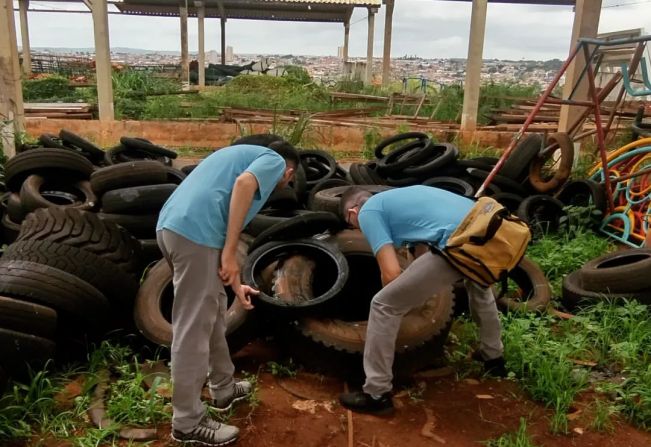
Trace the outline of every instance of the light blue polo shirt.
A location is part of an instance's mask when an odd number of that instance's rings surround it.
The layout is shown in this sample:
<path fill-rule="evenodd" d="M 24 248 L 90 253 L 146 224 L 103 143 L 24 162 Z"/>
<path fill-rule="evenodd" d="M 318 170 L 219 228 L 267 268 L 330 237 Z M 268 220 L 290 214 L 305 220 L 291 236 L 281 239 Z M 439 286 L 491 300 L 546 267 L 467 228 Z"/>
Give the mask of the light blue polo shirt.
<path fill-rule="evenodd" d="M 237 145 L 218 150 L 203 160 L 177 188 L 164 205 L 158 219 L 157 230 L 168 229 L 198 244 L 219 249 L 223 248 L 226 236 L 229 209 L 232 190 L 237 177 L 245 172 L 249 172 L 256 177 L 259 187 L 254 196 L 253 201 L 245 219 L 244 225 L 248 224 L 263 206 L 281 178 L 286 167 L 285 160 L 273 150 L 261 146 L 251 145 Z"/>
<path fill-rule="evenodd" d="M 428 186 L 419 185 L 384 191 L 373 196 L 362 206 L 359 215 L 360 227 L 375 255 L 383 245 L 390 244 L 399 247 L 412 243 L 424 242 L 440 249 L 444 248 L 449 237 L 474 205 L 474 201 L 448 191 Z"/>

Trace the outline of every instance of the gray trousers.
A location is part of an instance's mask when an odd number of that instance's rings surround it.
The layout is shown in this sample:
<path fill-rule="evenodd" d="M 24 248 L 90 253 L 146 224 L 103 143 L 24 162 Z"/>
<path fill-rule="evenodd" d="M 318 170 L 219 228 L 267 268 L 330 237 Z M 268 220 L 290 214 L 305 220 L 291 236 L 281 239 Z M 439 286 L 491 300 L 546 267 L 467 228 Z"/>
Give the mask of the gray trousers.
<path fill-rule="evenodd" d="M 234 369 L 225 336 L 226 327 L 225 318 L 227 307 L 227 299 L 222 282 L 218 276 L 221 251 L 216 249 L 197 244 L 169 230 L 157 231 L 157 242 L 166 259 L 173 268 L 174 301 L 172 312 L 173 339 L 171 349 L 171 375 L 173 386 L 172 402 L 173 410 L 173 428 L 182 432 L 188 432 L 200 421 L 206 410 L 200 398 L 207 376 L 212 389 L 220 389 L 232 386 Z"/>
<path fill-rule="evenodd" d="M 452 288 L 453 284 L 464 277 L 441 256 L 427 252 L 415 260 L 402 274 L 377 293 L 372 300 L 367 329 L 363 363 L 366 379 L 363 389 L 366 393 L 378 395 L 391 391 L 393 378 L 392 369 L 394 358 L 396 340 L 402 318 L 411 309 L 421 306 L 433 295 Z M 501 338 L 499 317 L 494 296 L 490 288 L 483 288 L 468 280 L 464 280 L 468 292 L 470 308 L 473 319 L 479 325 L 480 351 L 485 361 L 502 356 L 503 348 Z"/>

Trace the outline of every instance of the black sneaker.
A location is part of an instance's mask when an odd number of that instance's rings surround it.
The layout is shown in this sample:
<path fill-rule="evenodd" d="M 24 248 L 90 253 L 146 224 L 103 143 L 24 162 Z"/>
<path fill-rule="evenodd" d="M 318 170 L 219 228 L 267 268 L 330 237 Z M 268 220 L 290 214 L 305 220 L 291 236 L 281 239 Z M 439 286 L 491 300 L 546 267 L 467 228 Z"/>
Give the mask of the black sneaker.
<path fill-rule="evenodd" d="M 503 356 L 493 359 L 488 360 L 484 360 L 483 356 L 479 350 L 477 350 L 472 353 L 471 358 L 476 361 L 483 363 L 484 367 L 485 374 L 494 377 L 507 377 L 508 373 L 505 367 L 505 361 Z"/>
<path fill-rule="evenodd" d="M 379 399 L 374 399 L 370 394 L 360 391 L 358 392 L 344 393 L 339 395 L 339 400 L 341 405 L 353 411 L 364 413 L 379 415 L 384 415 L 391 414 L 394 410 L 394 408 L 390 393 L 385 393 Z"/>
<path fill-rule="evenodd" d="M 189 432 L 185 433 L 173 429 L 171 436 L 176 442 L 199 444 L 209 446 L 224 446 L 232 443 L 236 441 L 240 430 L 236 427 L 220 423 L 212 419 L 208 416 L 204 415 L 200 422 Z"/>

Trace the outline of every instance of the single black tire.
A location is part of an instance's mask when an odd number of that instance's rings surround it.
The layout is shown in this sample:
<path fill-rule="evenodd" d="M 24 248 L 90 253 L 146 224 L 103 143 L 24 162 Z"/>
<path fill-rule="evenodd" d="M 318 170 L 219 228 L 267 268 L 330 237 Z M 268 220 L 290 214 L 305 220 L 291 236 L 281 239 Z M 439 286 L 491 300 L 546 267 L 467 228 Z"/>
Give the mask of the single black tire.
<path fill-rule="evenodd" d="M 103 221 L 118 225 L 128 231 L 133 236 L 140 239 L 146 239 L 155 238 L 156 234 L 156 228 L 159 217 L 157 213 L 153 214 L 121 214 L 99 213 L 96 215 Z"/>
<path fill-rule="evenodd" d="M 146 266 L 155 261 L 157 261 L 163 258 L 163 255 L 157 242 L 157 239 L 140 239 L 138 241 L 140 245 L 142 265 Z"/>
<path fill-rule="evenodd" d="M 158 212 L 177 187 L 175 184 L 160 184 L 158 185 L 149 185 L 118 189 L 107 192 L 102 197 L 102 211 L 105 213 L 122 214 L 137 213 L 141 214 Z"/>
<path fill-rule="evenodd" d="M 47 338 L 54 338 L 57 330 L 57 316 L 56 311 L 48 307 L 4 296 L 0 296 L 0 328 L 12 330 Z"/>
<path fill-rule="evenodd" d="M 53 134 L 46 133 L 39 136 L 38 141 L 44 148 L 61 149 L 67 149 L 60 138 Z"/>
<path fill-rule="evenodd" d="M 471 159 L 462 159 L 456 160 L 456 164 L 464 169 L 464 172 L 468 168 L 472 168 L 479 169 L 483 171 L 491 171 L 494 165 L 488 163 L 480 158 L 475 158 Z"/>
<path fill-rule="evenodd" d="M 91 160 L 96 163 L 103 161 L 104 155 L 104 151 L 94 144 L 78 135 L 64 129 L 61 129 L 59 133 L 59 138 L 65 143 L 78 148 L 88 155 Z"/>
<path fill-rule="evenodd" d="M 360 166 L 360 174 L 369 184 L 380 185 L 385 185 L 386 183 L 383 177 L 381 177 L 377 171 L 377 161 L 370 161 Z"/>
<path fill-rule="evenodd" d="M 254 240 L 249 247 L 249 253 L 266 243 L 274 241 L 279 241 L 297 239 L 309 237 L 326 231 L 335 232 L 343 227 L 343 221 L 335 214 L 321 211 L 302 214 L 295 216 L 274 225 L 261 232 Z"/>
<path fill-rule="evenodd" d="M 628 293 L 634 293 L 642 290 L 651 289 L 651 248 L 620 251 L 603 255 L 587 262 L 579 271 L 583 287 L 587 290 L 597 292 Z"/>
<path fill-rule="evenodd" d="M 182 183 L 187 176 L 184 172 L 178 169 L 174 168 L 170 166 L 166 166 L 167 177 L 165 183 L 170 183 L 178 185 Z"/>
<path fill-rule="evenodd" d="M 423 162 L 431 157 L 434 153 L 435 149 L 431 139 L 421 140 L 419 139 L 414 142 L 410 142 L 392 151 L 387 155 L 377 161 L 377 172 L 384 176 L 389 176 L 406 168 Z"/>
<path fill-rule="evenodd" d="M 458 148 L 454 145 L 450 143 L 439 143 L 434 145 L 433 154 L 425 161 L 421 165 L 407 167 L 401 171 L 404 177 L 421 177 L 428 176 L 456 160 L 459 154 Z"/>
<path fill-rule="evenodd" d="M 147 140 L 136 138 L 124 137 L 120 137 L 120 143 L 125 146 L 129 148 L 150 153 L 154 155 L 158 155 L 167 157 L 171 159 L 176 159 L 178 155 L 176 152 L 163 147 L 152 143 Z"/>
<path fill-rule="evenodd" d="M 572 141 L 567 133 L 560 132 L 549 135 L 545 144 L 547 146 L 556 145 L 560 152 L 560 163 L 557 170 L 554 173 L 551 178 L 543 178 L 543 169 L 545 164 L 553 155 L 555 151 L 551 150 L 544 155 L 538 154 L 532 161 L 529 166 L 529 183 L 535 190 L 541 193 L 549 193 L 558 190 L 567 180 L 570 176 L 574 159 L 574 146 Z"/>
<path fill-rule="evenodd" d="M 137 295 L 134 310 L 134 320 L 139 331 L 149 340 L 157 344 L 165 346 L 171 346 L 172 338 L 171 312 L 174 296 L 172 282 L 172 271 L 166 259 L 161 259 L 152 267 L 148 269 Z M 230 303 L 226 315 L 226 338 L 232 355 L 252 339 L 256 334 L 255 311 L 246 311 L 238 299 L 234 299 L 231 292 L 229 299 Z M 248 247 L 249 238 L 243 237 L 239 241 L 237 253 L 239 263 L 243 263 Z M 231 288 L 226 288 L 228 295 Z"/>
<path fill-rule="evenodd" d="M 524 181 L 528 175 L 529 165 L 543 148 L 543 137 L 539 134 L 531 134 L 524 137 L 516 146 L 504 163 L 498 174 L 518 182 Z"/>
<path fill-rule="evenodd" d="M 49 360 L 54 358 L 56 351 L 56 344 L 52 340 L 23 332 L 0 328 L 0 357 L 2 360 L 2 367 L 6 370 L 8 374 L 20 380 L 28 380 L 30 370 L 40 370 Z"/>
<path fill-rule="evenodd" d="M 348 279 L 348 264 L 340 250 L 333 244 L 313 239 L 299 239 L 291 241 L 277 241 L 266 243 L 250 253 L 242 269 L 242 282 L 260 291 L 258 297 L 260 304 L 271 310 L 278 311 L 282 310 L 294 315 L 307 311 L 313 312 L 328 305 L 329 300 L 338 295 Z M 273 281 L 265 277 L 265 270 L 274 264 L 296 254 L 305 256 L 314 262 L 314 271 L 318 271 L 318 275 L 314 275 L 310 286 L 312 290 L 313 298 L 296 301 L 287 301 L 274 296 L 273 287 Z M 306 274 L 309 268 L 306 264 Z"/>
<path fill-rule="evenodd" d="M 601 301 L 609 299 L 619 299 L 636 300 L 642 303 L 651 304 L 651 289 L 642 290 L 631 293 L 622 293 L 603 291 L 597 292 L 586 290 L 583 284 L 580 271 L 576 271 L 567 275 L 563 280 L 562 301 L 563 305 L 569 310 L 573 310 L 583 305 L 588 305 L 595 304 Z"/>
<path fill-rule="evenodd" d="M 143 160 L 126 163 L 122 163 L 101 168 L 91 174 L 90 180 L 91 186 L 94 192 L 100 196 L 106 192 L 111 190 L 146 185 L 150 185 L 167 183 L 168 175 L 167 168 L 159 162 L 150 160 Z"/>
<path fill-rule="evenodd" d="M 246 233 L 255 237 L 272 226 L 285 221 L 290 218 L 300 215 L 312 213 L 310 212 L 312 211 L 291 209 L 273 209 L 270 208 L 262 210 L 252 218 L 251 222 L 244 228 Z"/>
<path fill-rule="evenodd" d="M 517 211 L 524 198 L 517 194 L 506 192 L 500 192 L 490 196 L 495 200 L 501 204 L 508 209 L 510 213 L 514 214 L 518 212 Z"/>
<path fill-rule="evenodd" d="M 110 149 L 105 152 L 104 163 L 106 166 L 122 163 L 128 163 L 130 162 L 147 160 L 159 162 L 166 166 L 172 166 L 172 159 L 166 156 L 151 153 L 151 152 L 130 148 L 123 145 L 119 145 Z"/>
<path fill-rule="evenodd" d="M 470 198 L 474 195 L 475 191 L 474 187 L 471 184 L 464 180 L 452 177 L 434 177 L 423 182 L 423 185 L 437 188 L 449 191 L 462 196 Z"/>
<path fill-rule="evenodd" d="M 12 191 L 19 191 L 20 187 L 25 179 L 30 175 L 35 174 L 68 176 L 72 179 L 88 179 L 94 168 L 91 162 L 83 156 L 71 151 L 43 148 L 45 149 L 35 149 L 20 153 L 8 160 L 5 166 L 5 179 L 7 187 Z"/>
<path fill-rule="evenodd" d="M 349 168 L 349 172 L 352 182 L 356 185 L 366 185 L 368 181 L 365 177 L 363 177 L 361 173 L 362 163 L 352 163 Z"/>
<path fill-rule="evenodd" d="M 89 210 L 93 210 L 98 203 L 97 197 L 91 188 L 90 182 L 87 180 L 69 181 L 59 178 L 44 177 L 40 175 L 30 175 L 24 182 L 20 190 L 20 197 L 22 208 L 26 214 L 41 208 L 50 208 L 54 207 L 66 209 Z"/>
<path fill-rule="evenodd" d="M 17 239 L 19 241 L 48 241 L 72 246 L 90 252 L 115 264 L 130 274 L 137 275 L 140 261 L 140 246 L 135 238 L 126 230 L 113 223 L 101 220 L 96 214 L 72 209 L 56 208 L 40 209 L 27 216 L 21 226 L 21 230 Z"/>
<path fill-rule="evenodd" d="M 292 210 L 300 208 L 300 204 L 296 192 L 293 188 L 287 186 L 283 189 L 273 191 L 265 203 L 263 208 L 269 208 L 283 210 Z"/>
<path fill-rule="evenodd" d="M 316 149 L 314 150 L 300 150 L 299 153 L 302 166 L 306 175 L 306 182 L 308 187 L 324 180 L 331 178 L 335 174 L 336 168 L 336 161 L 334 157 L 326 151 Z M 317 167 L 313 172 L 310 167 Z"/>
<path fill-rule="evenodd" d="M 344 218 L 340 214 L 340 202 L 342 194 L 350 187 L 348 186 L 342 186 L 322 190 L 316 193 L 314 197 L 313 206 L 313 211 L 326 211 L 335 214 L 341 218 Z M 391 189 L 391 187 L 382 185 L 366 185 L 362 187 L 374 194 Z"/>
<path fill-rule="evenodd" d="M 537 235 L 556 232 L 561 225 L 566 213 L 563 208 L 564 206 L 559 200 L 547 195 L 534 195 L 528 197 L 521 202 L 516 214 L 530 226 L 534 234 Z"/>
<path fill-rule="evenodd" d="M 346 180 L 339 178 L 331 178 L 318 183 L 311 189 L 307 201 L 307 208 L 313 211 L 314 199 L 315 195 L 320 191 L 331 188 L 335 187 L 344 186 L 352 186 L 352 183 Z"/>
<path fill-rule="evenodd" d="M 57 311 L 59 318 L 66 317 L 71 317 L 76 324 L 90 328 L 101 328 L 109 308 L 109 303 L 102 293 L 86 282 L 74 275 L 50 266 L 32 262 L 7 259 L 3 256 L 0 260 L 0 295 L 7 296 L 50 307 Z"/>
<path fill-rule="evenodd" d="M 138 282 L 134 276 L 126 272 L 114 263 L 92 253 L 73 246 L 47 241 L 36 241 L 15 242 L 7 247 L 3 256 L 2 260 L 25 261 L 51 267 L 67 274 L 72 275 L 87 283 L 100 292 L 116 305 L 128 305 L 132 303 L 138 289 Z"/>
<path fill-rule="evenodd" d="M 519 183 L 507 177 L 501 176 L 500 174 L 496 174 L 493 178 L 492 182 L 496 184 L 499 187 L 505 192 L 511 192 L 519 195 L 524 197 L 528 195 L 524 187 Z M 466 170 L 469 175 L 482 181 L 486 179 L 490 173 L 490 171 L 485 171 L 480 169 L 474 168 L 467 168 Z"/>
<path fill-rule="evenodd" d="M 426 134 L 418 132 L 409 132 L 403 133 L 384 139 L 374 148 L 374 153 L 377 159 L 381 159 L 385 157 L 384 150 L 387 147 L 398 142 L 412 139 L 421 140 L 428 140 L 429 138 Z"/>
<path fill-rule="evenodd" d="M 514 295 L 507 293 L 496 301 L 501 310 L 515 311 L 527 311 L 542 312 L 547 309 L 552 297 L 552 292 L 549 282 L 544 273 L 537 264 L 526 257 L 523 257 L 519 264 L 512 270 L 508 274 L 510 280 L 516 283 L 518 290 Z"/>
<path fill-rule="evenodd" d="M 386 184 L 395 187 L 403 187 L 417 185 L 422 183 L 425 178 L 421 177 L 402 177 L 398 178 L 386 178 Z"/>
<path fill-rule="evenodd" d="M 555 197 L 567 206 L 587 207 L 592 206 L 596 210 L 600 211 L 603 218 L 607 209 L 607 202 L 604 185 L 588 179 L 579 179 L 567 182 L 557 194 Z"/>

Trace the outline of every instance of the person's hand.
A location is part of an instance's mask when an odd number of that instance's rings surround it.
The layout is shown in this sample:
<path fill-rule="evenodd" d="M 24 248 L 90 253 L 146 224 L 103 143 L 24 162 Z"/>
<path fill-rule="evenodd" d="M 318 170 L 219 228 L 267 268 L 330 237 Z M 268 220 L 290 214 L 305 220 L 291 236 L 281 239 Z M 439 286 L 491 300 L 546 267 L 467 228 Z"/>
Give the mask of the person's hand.
<path fill-rule="evenodd" d="M 240 279 L 240 267 L 237 260 L 236 256 L 228 253 L 224 251 L 221 256 L 221 263 L 219 271 L 219 276 L 225 285 L 229 285 L 232 286 L 236 281 L 239 285 Z"/>
<path fill-rule="evenodd" d="M 242 285 L 238 280 L 236 284 L 232 284 L 231 287 L 236 296 L 246 310 L 250 310 L 254 308 L 251 302 L 251 296 L 259 295 L 259 291 L 251 287 L 246 285 Z"/>

